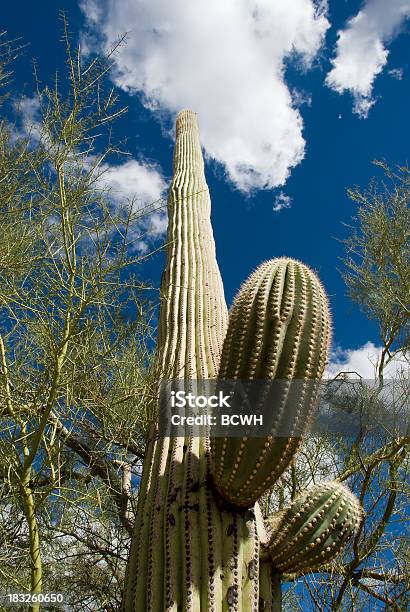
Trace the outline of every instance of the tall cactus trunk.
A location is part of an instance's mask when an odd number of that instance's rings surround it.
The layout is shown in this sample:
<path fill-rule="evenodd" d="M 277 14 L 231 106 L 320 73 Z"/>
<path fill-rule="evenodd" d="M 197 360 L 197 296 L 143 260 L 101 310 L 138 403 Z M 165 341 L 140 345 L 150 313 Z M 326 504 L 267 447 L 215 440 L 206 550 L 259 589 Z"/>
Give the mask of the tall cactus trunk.
<path fill-rule="evenodd" d="M 208 438 L 190 437 L 159 437 L 156 428 L 149 437 L 144 465 L 135 527 L 128 565 L 123 607 L 126 612 L 199 611 L 257 611 L 259 606 L 259 546 L 254 508 L 233 512 L 220 508 L 210 484 L 210 443 Z M 216 377 L 227 324 L 227 312 L 222 282 L 215 255 L 215 247 L 210 219 L 210 198 L 205 178 L 196 115 L 190 111 L 182 111 L 177 120 L 174 159 L 174 174 L 168 202 L 169 220 L 167 262 L 163 277 L 157 357 L 162 378 L 203 379 Z"/>

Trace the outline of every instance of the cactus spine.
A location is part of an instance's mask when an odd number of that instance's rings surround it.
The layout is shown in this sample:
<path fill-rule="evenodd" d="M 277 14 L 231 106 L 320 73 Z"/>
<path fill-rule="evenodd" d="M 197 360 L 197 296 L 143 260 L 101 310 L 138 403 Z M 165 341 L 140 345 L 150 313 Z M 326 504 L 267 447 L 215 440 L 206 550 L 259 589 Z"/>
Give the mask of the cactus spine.
<path fill-rule="evenodd" d="M 213 475 L 217 489 L 224 497 L 236 505 L 247 507 L 256 501 L 281 475 L 296 452 L 300 442 L 300 434 L 306 430 L 315 405 L 317 387 L 314 382 L 321 377 L 325 366 L 330 334 L 330 318 L 326 296 L 317 276 L 305 264 L 286 258 L 264 262 L 250 277 L 239 291 L 230 314 L 228 331 L 224 342 L 219 371 L 219 379 L 237 379 L 270 381 L 274 379 L 288 382 L 277 387 L 266 385 L 267 391 L 276 392 L 272 408 L 272 433 L 266 438 L 212 438 Z M 296 378 L 297 383 L 290 384 Z"/>
<path fill-rule="evenodd" d="M 229 472 L 228 461 L 236 463 L 240 451 L 228 442 L 214 445 L 214 481 L 228 498 L 228 483 L 236 485 L 231 499 L 236 505 L 227 504 L 215 490 L 211 475 L 211 451 L 209 437 L 160 437 L 154 424 L 148 437 L 136 519 L 129 558 L 122 607 L 124 612 L 198 612 L 253 612 L 279 609 L 280 577 L 270 562 L 264 560 L 260 587 L 260 540 L 266 541 L 265 526 L 256 499 L 277 478 L 298 446 L 290 439 L 283 445 L 272 435 L 265 457 L 253 462 L 244 451 L 239 470 Z M 269 378 L 283 376 L 286 380 L 296 376 L 308 379 L 319 376 L 324 366 L 329 333 L 326 298 L 315 276 L 303 264 L 283 259 L 265 263 L 245 284 L 233 309 L 225 343 L 228 319 L 222 283 L 215 255 L 215 248 L 210 220 L 210 198 L 205 179 L 196 115 L 191 111 L 182 111 L 177 118 L 173 177 L 168 204 L 169 219 L 167 260 L 162 282 L 157 361 L 160 378 L 201 379 L 222 377 Z M 310 399 L 295 416 L 295 423 L 306 416 L 312 408 Z M 262 466 L 261 476 L 249 479 L 249 475 Z M 248 346 L 253 334 L 257 340 L 257 348 Z M 269 588 L 270 575 L 275 576 L 275 587 Z M 224 457 L 221 472 L 217 454 Z M 242 479 L 237 472 L 245 467 L 245 475 Z"/>

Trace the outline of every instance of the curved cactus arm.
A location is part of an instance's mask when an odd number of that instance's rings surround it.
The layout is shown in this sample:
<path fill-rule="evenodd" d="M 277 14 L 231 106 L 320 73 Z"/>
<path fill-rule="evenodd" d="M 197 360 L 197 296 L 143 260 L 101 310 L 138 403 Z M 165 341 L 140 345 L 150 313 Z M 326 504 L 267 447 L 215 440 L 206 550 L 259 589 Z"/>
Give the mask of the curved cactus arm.
<path fill-rule="evenodd" d="M 263 263 L 242 286 L 236 297 L 230 314 L 228 329 L 224 342 L 218 375 L 218 379 L 239 380 L 280 381 L 284 383 L 272 404 L 272 432 L 267 438 L 215 438 L 211 440 L 213 477 L 217 489 L 224 498 L 239 507 L 247 507 L 253 504 L 281 475 L 298 449 L 300 442 L 300 435 L 307 427 L 315 406 L 317 389 L 315 382 L 321 377 L 325 366 L 330 338 L 330 318 L 327 300 L 323 287 L 314 272 L 300 262 L 287 258 L 280 258 Z M 282 433 L 286 429 L 288 436 Z M 294 385 L 293 380 L 300 381 Z"/>
<path fill-rule="evenodd" d="M 284 509 L 279 515 L 268 519 L 268 525 L 272 531 L 269 542 L 266 547 L 273 570 L 280 574 L 291 574 L 299 572 L 313 571 L 335 558 L 343 549 L 348 539 L 354 535 L 358 529 L 363 516 L 363 510 L 358 500 L 348 488 L 337 482 L 328 482 L 315 486 L 299 495 L 288 508 Z"/>

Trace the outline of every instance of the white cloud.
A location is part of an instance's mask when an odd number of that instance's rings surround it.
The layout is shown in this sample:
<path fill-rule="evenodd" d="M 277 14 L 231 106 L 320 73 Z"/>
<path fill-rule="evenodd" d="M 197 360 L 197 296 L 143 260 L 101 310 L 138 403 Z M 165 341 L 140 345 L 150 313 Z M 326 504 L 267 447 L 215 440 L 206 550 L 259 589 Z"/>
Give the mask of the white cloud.
<path fill-rule="evenodd" d="M 277 196 L 275 200 L 274 205 L 272 210 L 275 212 L 278 212 L 286 208 L 290 208 L 292 203 L 292 199 L 283 192 L 280 192 Z"/>
<path fill-rule="evenodd" d="M 166 232 L 168 224 L 168 220 L 166 215 L 159 212 L 151 214 L 149 221 L 149 232 L 151 236 L 162 236 Z"/>
<path fill-rule="evenodd" d="M 13 107 L 19 121 L 19 127 L 15 128 L 14 135 L 15 139 L 28 137 L 29 136 L 33 142 L 38 142 L 42 136 L 40 118 L 40 105 L 38 97 L 21 96 L 19 99 L 14 100 Z"/>
<path fill-rule="evenodd" d="M 167 230 L 168 220 L 164 197 L 166 186 L 165 181 L 158 167 L 145 161 L 138 161 L 134 159 L 130 159 L 121 164 L 112 165 L 104 163 L 98 166 L 98 173 L 94 187 L 105 190 L 114 208 L 126 203 L 132 205 L 133 212 L 139 213 L 138 218 L 128 230 L 128 236 L 131 250 L 138 252 L 143 255 L 149 252 L 158 239 L 163 238 Z"/>
<path fill-rule="evenodd" d="M 143 161 L 139 161 L 131 159 L 121 164 L 115 165 L 103 164 L 98 168 L 102 173 L 98 181 L 99 186 L 109 189 L 110 196 L 114 199 L 136 200 L 136 204 L 142 207 L 156 203 L 163 195 L 165 188 L 165 182 L 158 168 Z"/>
<path fill-rule="evenodd" d="M 158 209 L 143 217 L 129 230 L 129 240 L 132 251 L 135 251 L 142 255 L 149 253 L 155 246 L 158 240 L 163 238 L 166 233 L 168 225 L 168 218 L 165 206 L 163 209 Z"/>
<path fill-rule="evenodd" d="M 395 68 L 388 71 L 388 73 L 389 75 L 398 80 L 402 80 L 403 78 L 403 74 L 404 72 L 402 68 Z"/>
<path fill-rule="evenodd" d="M 122 164 L 116 165 L 104 164 L 98 169 L 103 172 L 97 181 L 97 186 L 108 190 L 109 196 L 115 205 L 123 201 L 132 202 L 133 211 L 141 211 L 141 216 L 137 223 L 130 229 L 129 236 L 133 250 L 143 255 L 149 252 L 152 245 L 159 239 L 163 238 L 167 229 L 168 219 L 163 197 L 166 189 L 166 185 L 159 168 L 144 161 L 139 161 L 131 159 Z"/>
<path fill-rule="evenodd" d="M 399 33 L 401 27 L 410 13 L 410 0 L 367 0 L 361 10 L 349 20 L 345 29 L 338 32 L 338 39 L 336 49 L 336 56 L 333 60 L 333 69 L 327 74 L 326 83 L 340 94 L 347 90 L 352 93 L 354 100 L 354 111 L 363 118 L 367 117 L 369 111 L 375 102 L 372 96 L 374 80 L 386 65 L 389 52 L 385 46 Z"/>
<path fill-rule="evenodd" d="M 284 75 L 284 59 L 297 54 L 303 67 L 309 67 L 321 45 L 329 24 L 325 16 L 327 2 L 311 0 L 289 0 L 285 3 L 268 0 L 152 0 L 146 3 L 139 0 L 83 0 L 82 7 L 88 18 L 92 34 L 99 32 L 104 45 L 109 46 L 122 32 L 129 31 L 128 42 L 116 54 L 115 83 L 130 93 L 142 92 L 144 104 L 151 109 L 174 115 L 183 108 L 190 107 L 199 114 L 202 141 L 206 154 L 224 164 L 230 179 L 242 190 L 249 191 L 253 188 L 272 188 L 285 183 L 290 171 L 303 159 L 305 143 L 302 134 L 302 119 L 286 83 Z"/>
<path fill-rule="evenodd" d="M 331 352 L 329 363 L 326 369 L 325 377 L 333 377 L 342 372 L 355 372 L 365 379 L 374 380 L 377 362 L 381 352 L 381 348 L 369 341 L 362 346 L 356 349 L 342 349 L 338 346 Z M 405 361 L 397 357 L 388 364 L 385 370 L 385 378 L 394 378 L 403 368 L 407 369 L 408 365 Z"/>
<path fill-rule="evenodd" d="M 295 87 L 296 88 L 292 88 L 291 94 L 294 107 L 299 107 L 303 105 L 308 105 L 306 106 L 311 107 L 312 103 L 312 98 L 311 94 L 308 93 Z"/>

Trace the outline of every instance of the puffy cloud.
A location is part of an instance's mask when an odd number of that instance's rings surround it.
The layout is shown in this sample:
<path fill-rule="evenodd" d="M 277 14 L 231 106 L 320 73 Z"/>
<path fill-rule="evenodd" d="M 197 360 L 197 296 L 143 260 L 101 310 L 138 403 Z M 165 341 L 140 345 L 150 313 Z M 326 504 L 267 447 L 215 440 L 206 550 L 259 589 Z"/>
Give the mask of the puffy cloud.
<path fill-rule="evenodd" d="M 297 55 L 303 68 L 309 67 L 321 45 L 329 24 L 326 18 L 326 2 L 313 0 L 289 0 L 285 3 L 268 0 L 173 0 L 105 0 L 83 0 L 82 6 L 94 37 L 98 31 L 103 45 L 107 46 L 125 31 L 129 31 L 127 43 L 117 51 L 114 78 L 117 85 L 131 93 L 142 92 L 144 104 L 150 108 L 173 116 L 183 108 L 190 107 L 199 114 L 202 141 L 207 155 L 224 164 L 229 177 L 244 192 L 256 188 L 271 188 L 284 184 L 291 169 L 303 159 L 305 143 L 302 134 L 302 119 L 285 81 L 284 60 Z"/>
<path fill-rule="evenodd" d="M 388 52 L 386 45 L 398 34 L 403 23 L 410 14 L 410 0 L 367 0 L 362 9 L 354 17 L 349 20 L 345 29 L 339 31 L 335 57 L 333 61 L 333 69 L 327 74 L 326 83 L 340 94 L 347 90 L 352 93 L 354 100 L 354 111 L 363 118 L 367 117 L 369 111 L 375 102 L 372 96 L 373 85 L 376 77 L 383 69 L 387 62 Z"/>
<path fill-rule="evenodd" d="M 292 88 L 291 93 L 294 107 L 298 107 L 305 105 L 311 108 L 312 102 L 312 98 L 311 94 L 308 93 L 295 87 L 296 88 Z"/>
<path fill-rule="evenodd" d="M 114 209 L 124 204 L 131 205 L 133 212 L 138 213 L 137 219 L 128 230 L 128 237 L 131 250 L 143 255 L 151 251 L 152 247 L 158 240 L 163 238 L 167 230 L 168 220 L 164 197 L 166 188 L 166 183 L 158 167 L 143 160 L 130 159 L 121 164 L 100 164 L 96 173 L 95 187 L 105 191 Z M 93 160 L 89 159 L 90 167 Z"/>
<path fill-rule="evenodd" d="M 375 378 L 375 371 L 378 359 L 382 349 L 369 341 L 362 346 L 356 349 L 342 349 L 338 346 L 331 352 L 329 363 L 326 370 L 325 376 L 331 378 L 342 372 L 355 372 L 365 379 L 372 380 Z M 407 370 L 408 366 L 406 361 L 398 356 L 388 364 L 385 370 L 385 378 L 394 378 L 403 368 Z"/>
<path fill-rule="evenodd" d="M 168 225 L 168 218 L 166 209 L 161 209 L 151 213 L 144 218 L 135 226 L 131 230 L 130 236 L 133 247 L 133 249 L 143 255 L 150 252 L 158 239 L 163 238 L 166 233 Z"/>
<path fill-rule="evenodd" d="M 153 244 L 159 239 L 163 238 L 167 230 L 168 220 L 166 209 L 163 198 L 166 189 L 166 185 L 159 168 L 144 161 L 139 161 L 131 159 L 122 164 L 114 165 L 104 164 L 99 168 L 100 174 L 97 181 L 97 186 L 108 191 L 109 196 L 115 206 L 124 200 L 132 203 L 133 210 L 142 212 L 140 218 L 129 231 L 129 237 L 132 244 L 132 250 L 136 251 L 143 255 L 149 252 Z"/>
<path fill-rule="evenodd" d="M 138 161 L 134 159 L 130 159 L 124 163 L 116 165 L 103 164 L 99 169 L 101 173 L 98 182 L 100 187 L 108 188 L 110 196 L 115 200 L 120 199 L 135 200 L 136 205 L 142 208 L 148 206 L 155 207 L 155 203 L 161 199 L 165 189 L 165 182 L 158 168 L 143 161 Z"/>

